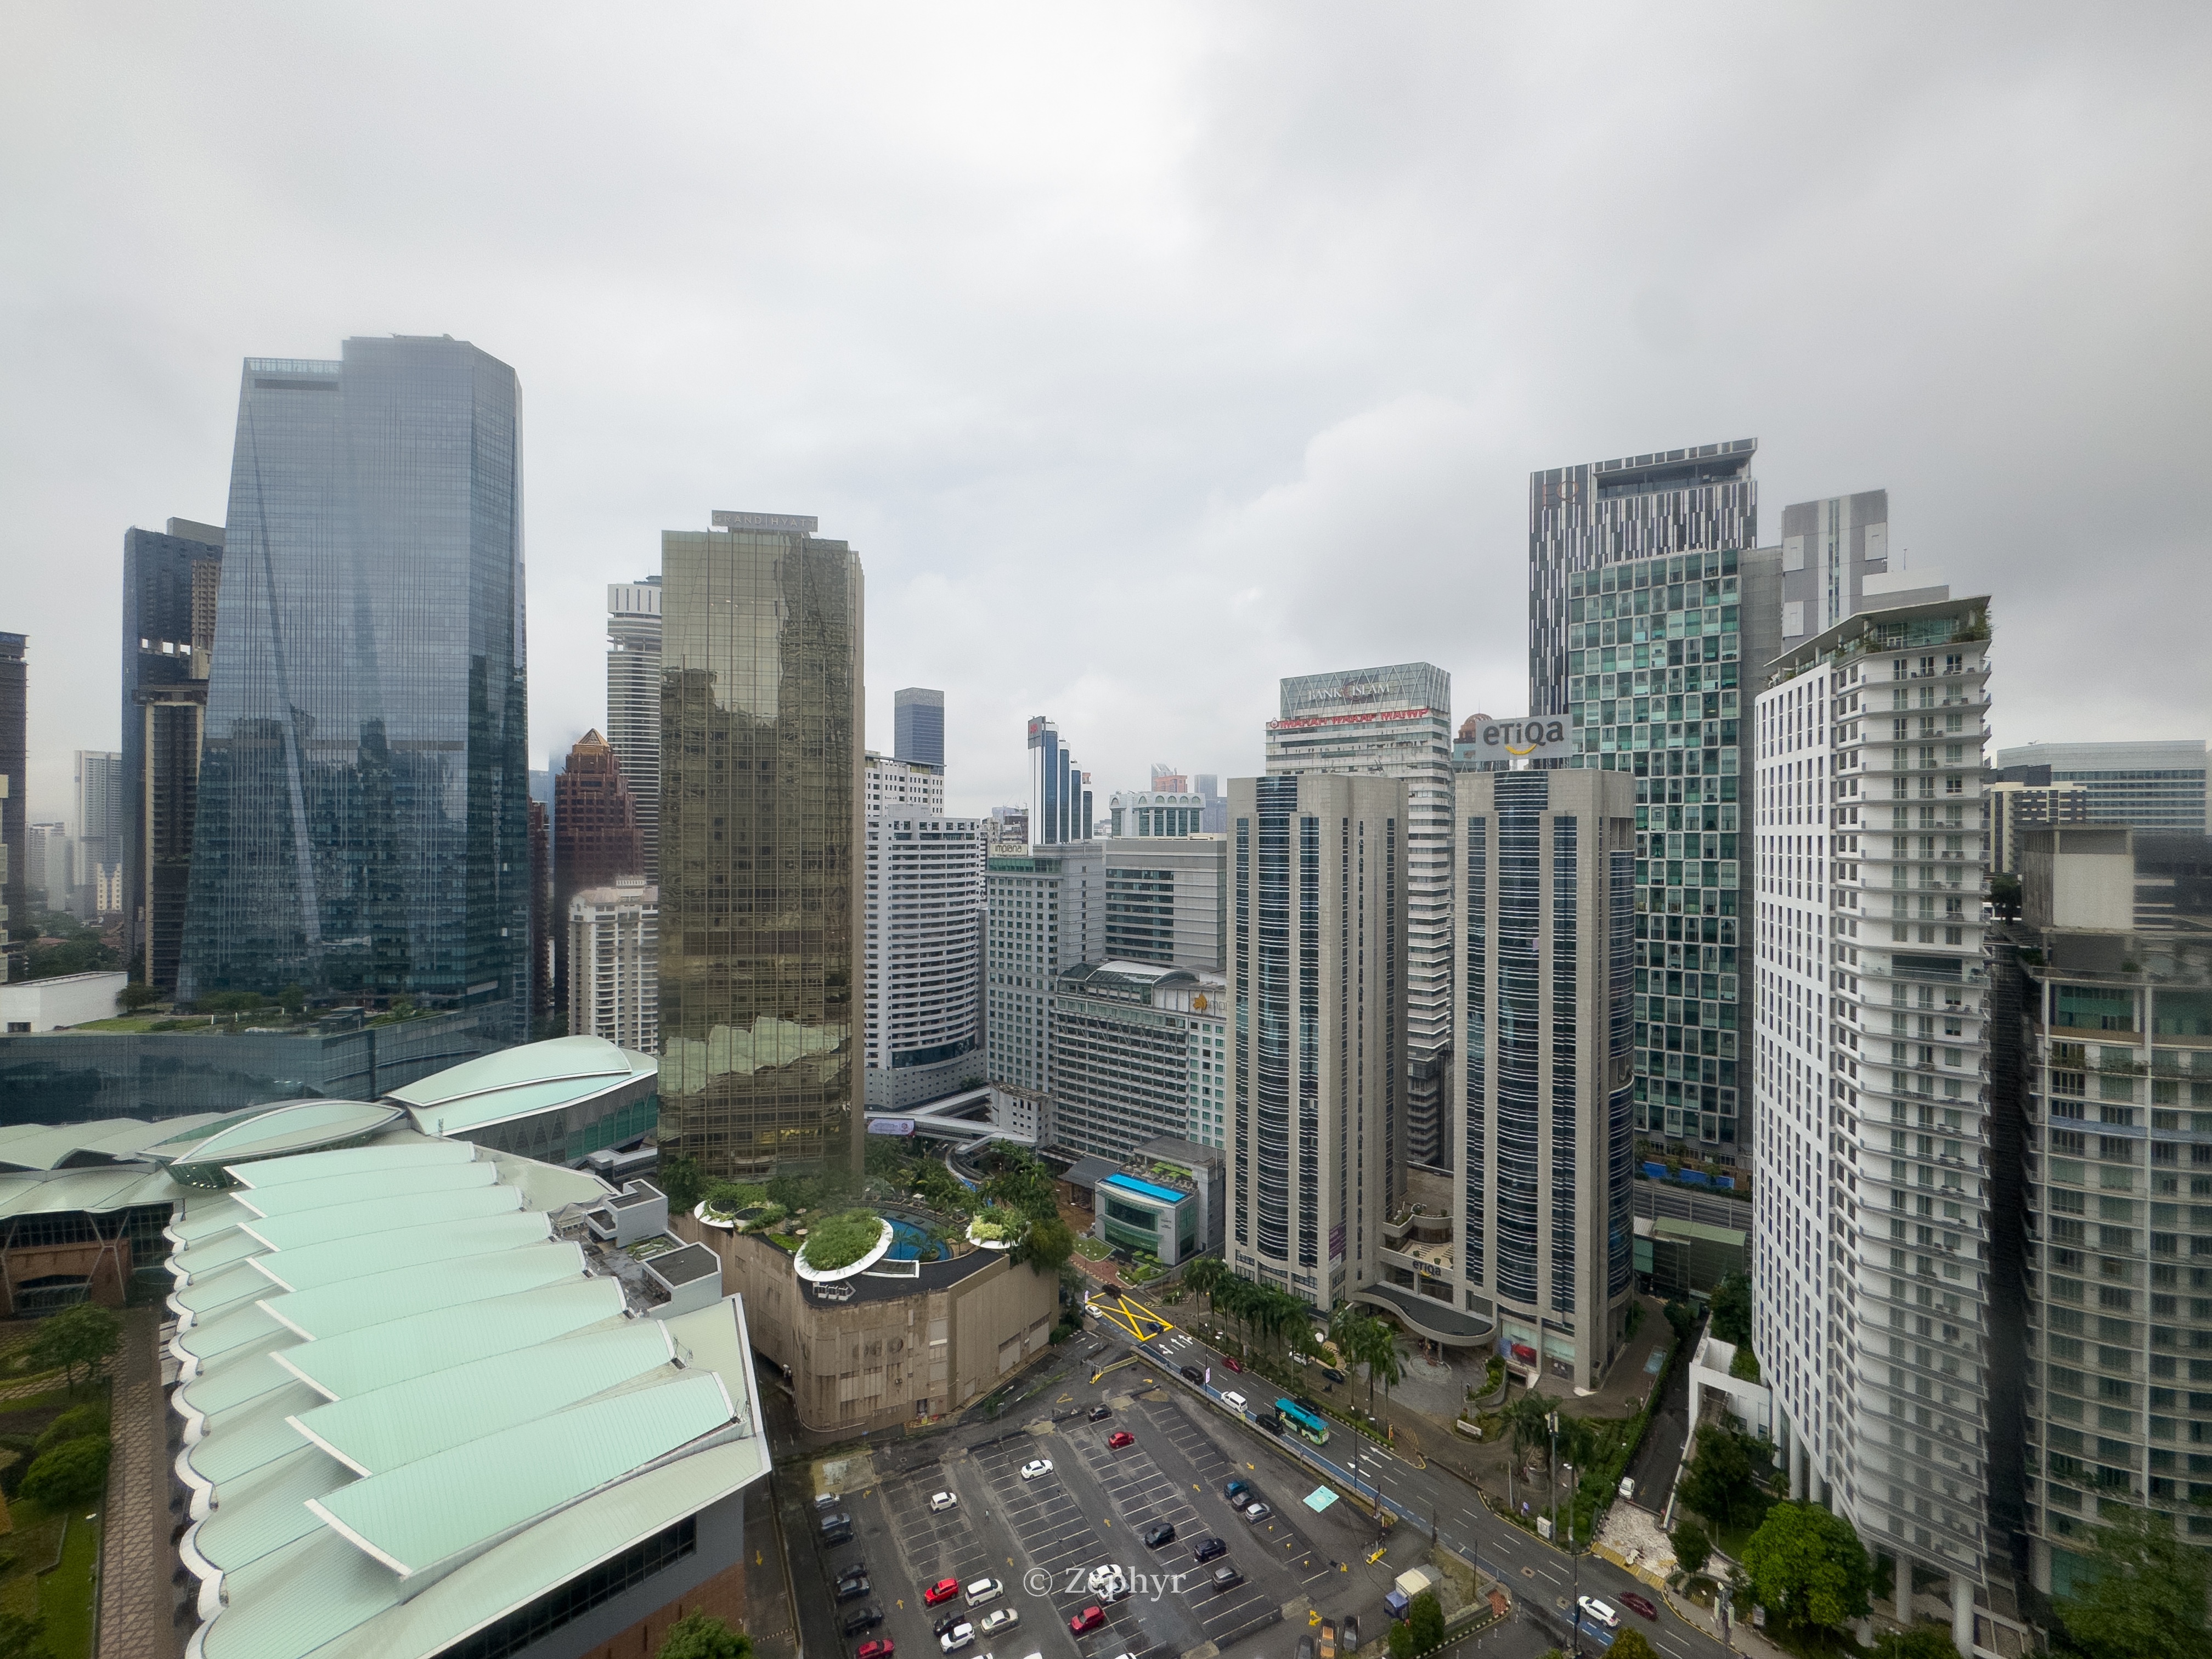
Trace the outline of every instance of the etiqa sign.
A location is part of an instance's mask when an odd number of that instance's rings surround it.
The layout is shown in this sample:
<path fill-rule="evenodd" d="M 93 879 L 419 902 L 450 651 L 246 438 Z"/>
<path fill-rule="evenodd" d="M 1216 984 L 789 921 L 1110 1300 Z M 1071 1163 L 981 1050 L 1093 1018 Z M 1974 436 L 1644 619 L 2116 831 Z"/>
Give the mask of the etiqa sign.
<path fill-rule="evenodd" d="M 1467 724 L 1455 749 L 1454 759 L 1461 764 L 1504 766 L 1516 760 L 1561 758 L 1576 752 L 1571 726 L 1566 715 L 1498 720 L 1477 715 Z"/>

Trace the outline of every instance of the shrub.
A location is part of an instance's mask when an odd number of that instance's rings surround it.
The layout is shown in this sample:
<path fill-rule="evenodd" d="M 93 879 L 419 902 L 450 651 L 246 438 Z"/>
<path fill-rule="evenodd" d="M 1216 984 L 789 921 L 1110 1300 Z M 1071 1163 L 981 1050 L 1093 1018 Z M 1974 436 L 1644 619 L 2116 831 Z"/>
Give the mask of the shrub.
<path fill-rule="evenodd" d="M 62 1443 L 89 1436 L 106 1437 L 108 1433 L 108 1413 L 104 1406 L 88 1404 L 68 1409 L 57 1417 L 38 1437 L 30 1449 L 33 1455 L 42 1454 Z"/>
<path fill-rule="evenodd" d="M 22 1480 L 21 1495 L 49 1509 L 58 1509 L 98 1498 L 103 1492 L 112 1448 L 106 1436 L 88 1436 L 63 1443 L 37 1457 Z"/>
<path fill-rule="evenodd" d="M 750 1635 L 732 1631 L 721 1619 L 697 1612 L 684 1617 L 671 1627 L 656 1659 L 748 1659 L 754 1649 Z"/>
<path fill-rule="evenodd" d="M 882 1237 L 885 1224 L 872 1210 L 853 1209 L 825 1218 L 813 1225 L 799 1259 L 809 1267 L 817 1271 L 830 1271 L 852 1265 L 872 1250 Z"/>
<path fill-rule="evenodd" d="M 1761 1380 L 1760 1368 L 1753 1350 L 1747 1344 L 1737 1347 L 1730 1365 L 1730 1376 L 1737 1379 L 1756 1382 Z"/>
<path fill-rule="evenodd" d="M 970 1236 L 979 1243 L 1004 1243 L 1015 1237 L 1025 1224 L 1023 1218 L 999 1206 L 991 1205 L 977 1212 L 968 1230 Z"/>
<path fill-rule="evenodd" d="M 1693 1521 L 1686 1520 L 1676 1527 L 1670 1539 L 1678 1563 L 1686 1572 L 1694 1574 L 1701 1571 L 1711 1558 L 1712 1548 L 1711 1539 L 1701 1526 Z"/>

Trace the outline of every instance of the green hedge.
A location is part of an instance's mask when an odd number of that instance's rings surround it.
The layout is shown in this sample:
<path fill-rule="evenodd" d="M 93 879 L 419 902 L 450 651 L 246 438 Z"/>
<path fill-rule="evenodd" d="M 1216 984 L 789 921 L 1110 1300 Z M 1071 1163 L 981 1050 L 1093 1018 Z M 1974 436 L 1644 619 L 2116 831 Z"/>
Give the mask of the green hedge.
<path fill-rule="evenodd" d="M 868 1254 L 880 1240 L 885 1224 L 874 1212 L 866 1209 L 853 1209 L 821 1220 L 812 1226 L 799 1260 L 816 1272 L 832 1271 L 852 1265 Z"/>

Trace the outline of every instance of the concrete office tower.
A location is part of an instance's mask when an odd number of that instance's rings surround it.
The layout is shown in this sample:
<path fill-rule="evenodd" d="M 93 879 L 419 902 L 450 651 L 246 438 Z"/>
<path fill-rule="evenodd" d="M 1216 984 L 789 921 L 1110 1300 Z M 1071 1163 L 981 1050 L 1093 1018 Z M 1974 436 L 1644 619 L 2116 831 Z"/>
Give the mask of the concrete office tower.
<path fill-rule="evenodd" d="M 119 910 L 120 869 L 123 835 L 122 756 L 119 752 L 77 750 L 75 754 L 74 784 L 79 852 L 78 890 L 70 895 L 71 913 L 88 918 Z"/>
<path fill-rule="evenodd" d="M 493 1042 L 518 1042 L 528 1035 L 530 917 L 520 389 L 513 369 L 466 343 L 439 337 L 350 338 L 339 362 L 248 359 L 244 365 L 198 792 L 179 995 L 302 987 L 310 996 L 396 997 L 473 1012 Z"/>
<path fill-rule="evenodd" d="M 1458 774 L 1455 899 L 1463 961 L 1455 1004 L 1460 1037 L 1455 1102 L 1466 1155 L 1457 1185 L 1464 1313 L 1485 1336 L 1491 1326 L 1550 1373 L 1587 1390 L 1600 1383 L 1624 1341 L 1633 1291 L 1632 1006 L 1638 848 L 1632 779 L 1615 771 L 1534 770 Z M 1417 1326 L 1443 1332 L 1449 1322 L 1402 1287 L 1395 1293 Z"/>
<path fill-rule="evenodd" d="M 1027 823 L 1030 848 L 1058 846 L 1092 839 L 1092 800 L 1088 775 L 1075 767 L 1071 752 L 1062 744 L 1054 723 L 1039 715 L 1030 719 L 1027 735 L 1030 768 L 1030 793 Z"/>
<path fill-rule="evenodd" d="M 945 780 L 942 767 L 892 759 L 871 751 L 866 756 L 864 770 L 865 813 L 872 817 L 887 813 L 921 817 L 943 817 L 945 807 Z"/>
<path fill-rule="evenodd" d="M 2125 826 L 2067 824 L 2024 833 L 2022 917 L 1996 928 L 1991 1079 L 1997 1130 L 1993 1174 L 2000 1195 L 1995 1305 L 2008 1340 L 1994 1365 L 2003 1413 L 1993 1428 L 1993 1505 L 2026 1536 L 2028 1571 L 2037 1589 L 2057 1597 L 2081 1592 L 2090 1580 L 2091 1532 L 2123 1504 L 2164 1513 L 2178 1535 L 2199 1549 L 2212 1547 L 2212 1517 L 2204 1508 L 2201 1446 L 2212 1442 L 2212 931 L 2144 935 L 2133 922 L 2132 890 L 2141 834 Z M 1989 1600 L 1999 1613 L 2013 1612 L 1996 1580 Z"/>
<path fill-rule="evenodd" d="M 986 843 L 984 822 L 895 805 L 867 813 L 866 943 L 863 1006 L 866 1104 L 874 1109 L 899 1109 L 939 1098 L 988 1073 L 983 1053 L 982 973 Z M 879 757 L 869 757 L 872 779 Z"/>
<path fill-rule="evenodd" d="M 2001 773 L 1997 781 L 1986 786 L 1990 829 L 1990 871 L 2017 875 L 2024 837 L 2033 830 L 2059 824 L 2089 823 L 2090 798 L 2087 787 L 2080 783 L 2055 784 L 2049 780 L 2047 769 L 2019 768 L 2013 770 L 2042 772 L 2041 783 L 2009 780 Z"/>
<path fill-rule="evenodd" d="M 1141 1144 L 1167 1135 L 1218 1148 L 1223 1146 L 1225 1099 L 1225 981 L 1221 975 L 1111 960 L 1069 967 L 1056 977 L 1052 1012 L 1052 1144 L 1060 1150 L 1133 1162 Z"/>
<path fill-rule="evenodd" d="M 27 885 L 33 912 L 68 913 L 77 887 L 78 847 L 64 822 L 54 821 L 29 823 L 27 828 Z"/>
<path fill-rule="evenodd" d="M 2200 740 L 2029 744 L 2000 750 L 1996 761 L 2006 775 L 2021 767 L 2048 767 L 2052 784 L 2079 783 L 2087 791 L 2089 822 L 2125 823 L 2144 830 L 2177 830 L 2202 835 L 2212 830 L 2207 817 L 2207 744 Z"/>
<path fill-rule="evenodd" d="M 1449 675 L 1429 664 L 1416 663 L 1282 679 L 1279 717 L 1267 726 L 1267 770 L 1271 776 L 1352 773 L 1405 781 L 1407 814 L 1401 830 L 1407 927 L 1404 1117 L 1393 1142 L 1406 1160 L 1432 1169 L 1449 1169 L 1454 1156 L 1446 1099 L 1451 1042 L 1450 882 L 1452 793 Z"/>
<path fill-rule="evenodd" d="M 598 1036 L 635 1053 L 657 1054 L 659 1048 L 658 890 L 639 875 L 624 875 L 610 884 L 586 887 L 570 897 L 567 915 L 568 981 L 568 1025 L 569 1036 Z"/>
<path fill-rule="evenodd" d="M 1200 774 L 1193 779 L 1193 792 L 1200 795 L 1205 803 L 1200 827 L 1201 832 L 1208 834 L 1226 834 L 1226 799 L 1220 793 L 1218 775 Z"/>
<path fill-rule="evenodd" d="M 895 692 L 894 753 L 897 760 L 942 769 L 945 765 L 944 695 L 942 690 L 921 688 L 902 688 Z"/>
<path fill-rule="evenodd" d="M 531 1016 L 534 1036 L 539 1021 L 550 1018 L 555 1009 L 553 1000 L 553 964 L 556 945 L 552 891 L 552 854 L 549 804 L 533 797 L 527 805 L 526 830 L 529 848 L 532 917 L 531 949 Z"/>
<path fill-rule="evenodd" d="M 1117 837 L 1103 842 L 1105 893 L 1104 956 L 1107 960 L 1181 967 L 1212 974 L 1225 973 L 1227 843 L 1225 837 L 1188 836 L 1170 839 Z"/>
<path fill-rule="evenodd" d="M 607 738 L 632 797 L 647 880 L 657 879 L 660 764 L 659 736 L 663 622 L 661 576 L 656 575 L 608 586 Z"/>
<path fill-rule="evenodd" d="M 1568 709 L 1568 577 L 1612 562 L 1693 550 L 1744 550 L 1757 544 L 1757 485 L 1751 471 L 1758 441 L 1748 439 L 1536 471 L 1530 477 L 1529 714 L 1559 715 Z"/>
<path fill-rule="evenodd" d="M 162 532 L 131 528 L 125 535 L 121 657 L 122 848 L 125 958 L 146 982 L 163 990 L 173 988 L 182 945 L 225 532 L 219 527 L 172 517 Z"/>
<path fill-rule="evenodd" d="M 1230 785 L 1232 915 L 1230 935 L 1230 1265 L 1239 1276 L 1276 1286 L 1323 1310 L 1379 1283 L 1378 1252 L 1388 1212 L 1402 1186 L 1408 955 L 1407 784 L 1398 778 L 1316 773 L 1232 780 Z"/>
<path fill-rule="evenodd" d="M 553 913 L 559 925 L 554 961 L 554 994 L 556 1006 L 567 1009 L 572 1002 L 568 951 L 568 919 L 573 896 L 586 889 L 608 885 L 622 875 L 643 875 L 644 856 L 631 793 L 610 744 L 594 729 L 574 743 L 556 781 L 556 807 L 552 815 Z"/>
<path fill-rule="evenodd" d="M 1567 575 L 1567 702 L 1579 750 L 1569 766 L 1632 775 L 1638 830 L 1634 1127 L 1679 1155 L 1738 1167 L 1750 1159 L 1748 928 L 1755 902 L 1755 866 L 1748 850 L 1749 784 L 1756 751 L 1751 708 L 1764 665 L 1776 651 L 1781 556 L 1769 550 L 1692 552 L 1615 562 Z"/>
<path fill-rule="evenodd" d="M 1186 836 L 1201 832 L 1205 805 L 1203 798 L 1189 792 L 1117 792 L 1109 798 L 1109 834 L 1115 838 L 1151 836 Z"/>
<path fill-rule="evenodd" d="M 19 924 L 29 918 L 27 822 L 27 635 L 0 632 L 0 909 Z M 4 951 L 5 967 L 0 976 L 9 980 L 23 977 L 27 951 L 0 931 L 0 951 Z"/>
<path fill-rule="evenodd" d="M 1876 490 L 1787 506 L 1783 515 L 1780 648 L 1790 648 L 1865 610 L 1890 608 L 1943 598 L 1948 592 L 1940 573 L 1931 568 L 1907 571 L 1901 554 L 1893 562 L 1887 491 Z"/>
<path fill-rule="evenodd" d="M 860 561 L 844 542 L 817 538 L 814 517 L 716 511 L 711 530 L 663 532 L 665 612 L 661 730 L 661 1142 L 721 1177 L 762 1177 L 782 1168 L 861 1164 L 860 1006 L 865 855 L 862 804 L 864 590 Z"/>
<path fill-rule="evenodd" d="M 1190 784 L 1187 775 L 1166 763 L 1153 763 L 1150 769 L 1150 791 L 1158 793 L 1182 794 L 1189 793 Z"/>
<path fill-rule="evenodd" d="M 995 1118 L 1017 1132 L 1051 1140 L 1048 1106 L 1051 1082 L 1051 1011 L 1057 975 L 1076 963 L 1103 959 L 1106 911 L 1103 855 L 1098 842 L 1083 842 L 1022 854 L 993 854 L 987 861 L 985 1036 Z"/>
<path fill-rule="evenodd" d="M 1851 1520 L 1869 1547 L 1950 1576 L 1962 1618 L 1986 1577 L 1993 1367 L 1990 1242 L 2005 1221 L 1991 1212 L 1983 908 L 1989 857 L 1982 770 L 1989 725 L 1990 601 L 1969 597 L 1859 614 L 1778 658 L 1758 698 L 1753 856 L 1757 862 L 1754 1249 L 1754 1346 L 1773 1396 L 1793 1493 L 1817 1497 Z"/>

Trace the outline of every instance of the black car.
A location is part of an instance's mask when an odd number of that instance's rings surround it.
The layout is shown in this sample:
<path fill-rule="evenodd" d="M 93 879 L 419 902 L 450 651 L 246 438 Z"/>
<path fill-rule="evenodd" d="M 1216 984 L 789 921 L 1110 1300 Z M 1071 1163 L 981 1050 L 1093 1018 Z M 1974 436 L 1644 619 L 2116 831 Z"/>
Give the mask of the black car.
<path fill-rule="evenodd" d="M 868 1571 L 866 1563 L 862 1561 L 854 1561 L 840 1571 L 838 1577 L 840 1583 L 866 1576 Z"/>
<path fill-rule="evenodd" d="M 1297 1652 L 1297 1659 L 1316 1659 L 1316 1647 L 1314 1638 L 1310 1636 L 1302 1636 L 1299 1639 Z"/>
<path fill-rule="evenodd" d="M 836 1546 L 853 1541 L 854 1533 L 850 1525 L 833 1531 L 826 1532 L 820 1541 L 826 1547 Z"/>
<path fill-rule="evenodd" d="M 1194 1383 L 1202 1383 L 1205 1376 L 1199 1367 L 1190 1364 L 1185 1364 L 1180 1367 L 1181 1375 L 1187 1380 Z"/>
<path fill-rule="evenodd" d="M 1111 1408 L 1102 1403 L 1091 1408 L 1088 1414 L 1088 1420 L 1094 1422 L 1108 1419 L 1111 1414 Z"/>
<path fill-rule="evenodd" d="M 1211 1580 L 1212 1589 L 1218 1593 L 1242 1584 L 1244 1581 L 1243 1573 L 1232 1565 L 1225 1564 L 1215 1570 Z"/>
<path fill-rule="evenodd" d="M 848 1637 L 857 1635 L 881 1625 L 884 1617 L 879 1607 L 870 1606 L 857 1608 L 847 1614 L 842 1626 L 843 1633 Z"/>
<path fill-rule="evenodd" d="M 940 1617 L 933 1626 L 933 1635 L 941 1638 L 957 1625 L 968 1621 L 968 1613 L 959 1611 L 955 1611 Z"/>
<path fill-rule="evenodd" d="M 1176 1529 L 1172 1523 L 1160 1522 L 1146 1529 L 1143 1534 L 1143 1542 L 1147 1547 L 1157 1549 L 1175 1540 Z"/>
<path fill-rule="evenodd" d="M 1227 1547 L 1224 1540 L 1218 1536 L 1210 1535 L 1198 1540 L 1194 1547 L 1193 1553 L 1194 1561 L 1201 1563 L 1212 1559 L 1224 1553 Z"/>
<path fill-rule="evenodd" d="M 1322 1371 L 1333 1383 L 1342 1384 L 1347 1381 L 1346 1373 L 1334 1367 L 1322 1366 Z"/>
<path fill-rule="evenodd" d="M 867 1576 L 842 1577 L 838 1582 L 836 1591 L 836 1600 L 841 1602 L 854 1600 L 868 1594 L 872 1587 Z"/>
<path fill-rule="evenodd" d="M 1347 1617 L 1341 1621 L 1340 1631 L 1340 1650 L 1346 1653 L 1356 1652 L 1358 1643 L 1358 1626 L 1356 1617 Z"/>

